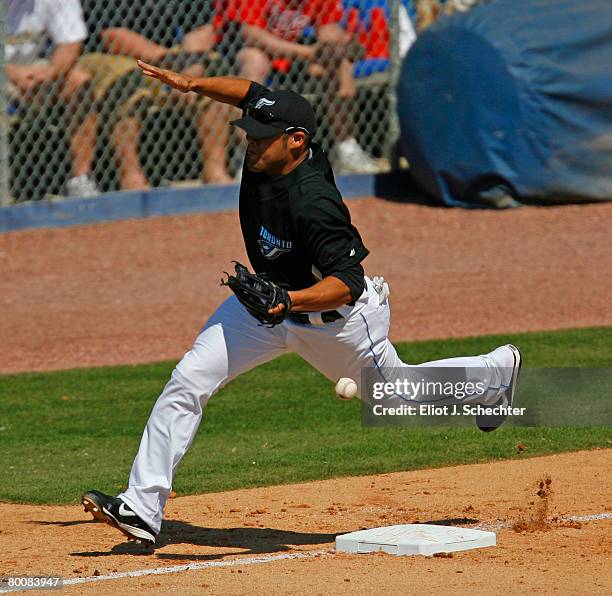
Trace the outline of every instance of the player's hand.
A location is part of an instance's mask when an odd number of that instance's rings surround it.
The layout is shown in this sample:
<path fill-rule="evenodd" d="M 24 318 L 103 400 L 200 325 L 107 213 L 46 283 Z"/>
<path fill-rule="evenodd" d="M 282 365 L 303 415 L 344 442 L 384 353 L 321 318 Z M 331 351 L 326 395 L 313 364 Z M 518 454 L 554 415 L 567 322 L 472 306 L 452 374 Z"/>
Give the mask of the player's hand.
<path fill-rule="evenodd" d="M 281 315 L 286 309 L 286 305 L 283 303 L 281 303 L 276 306 L 275 307 L 268 310 L 268 313 L 272 315 Z M 292 299 L 293 294 L 294 296 L 294 292 L 288 292 L 288 295 L 290 302 Z M 288 312 L 291 312 L 291 308 L 290 311 Z"/>
<path fill-rule="evenodd" d="M 268 314 L 273 315 L 280 315 L 285 309 L 285 304 L 280 303 L 282 304 L 279 304 L 275 307 L 268 310 Z"/>
<path fill-rule="evenodd" d="M 190 83 L 191 77 L 169 70 L 160 68 L 146 63 L 138 59 L 137 63 L 143 74 L 144 75 L 158 80 L 182 92 L 186 92 L 190 91 Z"/>

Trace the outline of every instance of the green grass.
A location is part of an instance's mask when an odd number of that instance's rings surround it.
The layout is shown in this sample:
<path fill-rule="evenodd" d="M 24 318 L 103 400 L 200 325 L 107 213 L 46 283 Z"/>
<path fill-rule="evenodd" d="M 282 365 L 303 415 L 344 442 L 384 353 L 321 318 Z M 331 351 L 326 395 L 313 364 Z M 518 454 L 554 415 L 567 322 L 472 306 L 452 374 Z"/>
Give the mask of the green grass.
<path fill-rule="evenodd" d="M 199 432 L 176 477 L 175 488 L 181 495 L 332 477 L 412 469 L 517 457 L 515 445 L 522 442 L 528 450 L 519 457 L 590 448 L 612 446 L 612 430 L 608 427 L 580 428 L 505 428 L 485 436 L 474 428 L 362 428 L 358 401 L 342 402 L 334 398 L 332 384 L 296 356 L 285 356 L 236 379 L 211 400 Z M 83 490 L 94 488 L 113 493 L 124 487 L 149 411 L 174 366 L 167 362 L 141 366 L 128 366 L 0 376 L 0 500 L 33 503 L 75 503 Z M 399 344 L 398 349 L 405 361 L 418 362 L 463 354 L 487 352 L 495 346 L 510 341 L 520 344 L 528 367 L 602 367 L 611 365 L 610 329 L 583 329 L 563 331 Z"/>

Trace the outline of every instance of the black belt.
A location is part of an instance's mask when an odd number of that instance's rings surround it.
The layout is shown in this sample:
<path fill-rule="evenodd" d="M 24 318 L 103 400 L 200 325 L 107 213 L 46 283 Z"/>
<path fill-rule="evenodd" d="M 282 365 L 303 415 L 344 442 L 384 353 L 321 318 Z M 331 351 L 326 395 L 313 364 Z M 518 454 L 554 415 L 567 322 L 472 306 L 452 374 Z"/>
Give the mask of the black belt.
<path fill-rule="evenodd" d="M 292 321 L 304 325 L 313 324 L 309 317 L 309 313 L 292 312 L 287 316 Z M 323 323 L 330 323 L 344 317 L 337 310 L 322 312 L 316 314 L 320 314 L 320 318 Z"/>

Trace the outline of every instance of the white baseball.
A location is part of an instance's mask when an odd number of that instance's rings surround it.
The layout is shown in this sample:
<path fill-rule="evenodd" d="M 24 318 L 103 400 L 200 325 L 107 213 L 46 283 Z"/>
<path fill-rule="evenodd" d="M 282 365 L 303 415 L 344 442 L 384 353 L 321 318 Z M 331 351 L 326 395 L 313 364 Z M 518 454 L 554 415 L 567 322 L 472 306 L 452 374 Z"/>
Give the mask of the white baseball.
<path fill-rule="evenodd" d="M 352 399 L 356 395 L 358 391 L 358 387 L 356 383 L 353 379 L 349 378 L 340 378 L 337 383 L 335 387 L 335 391 L 337 396 L 341 399 L 348 400 Z"/>

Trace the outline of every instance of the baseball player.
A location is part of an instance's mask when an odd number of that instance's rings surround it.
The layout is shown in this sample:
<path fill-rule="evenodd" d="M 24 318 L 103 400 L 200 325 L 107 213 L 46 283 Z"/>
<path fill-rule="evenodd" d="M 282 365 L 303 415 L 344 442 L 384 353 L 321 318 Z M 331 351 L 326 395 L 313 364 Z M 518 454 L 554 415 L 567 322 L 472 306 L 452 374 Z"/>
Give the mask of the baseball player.
<path fill-rule="evenodd" d="M 86 512 L 122 531 L 130 539 L 153 545 L 161 527 L 163 513 L 176 470 L 196 434 L 204 408 L 211 396 L 237 375 L 292 350 L 333 381 L 346 376 L 360 383 L 362 367 L 375 367 L 377 371 L 405 367 L 388 338 L 390 311 L 385 284 L 372 282 L 361 265 L 368 253 L 335 184 L 333 174 L 326 155 L 313 140 L 317 128 L 312 106 L 301 96 L 289 90 L 272 90 L 251 81 L 232 77 L 195 78 L 138 62 L 144 74 L 184 92 L 194 92 L 243 109 L 243 116 L 231 123 L 247 133 L 247 148 L 240 191 L 239 216 L 246 249 L 254 274 L 240 264 L 227 282 L 235 292 L 209 318 L 191 348 L 177 365 L 151 412 L 129 478 L 129 488 L 115 498 L 93 490 L 82 495 Z M 521 362 L 520 351 L 508 344 L 482 356 L 456 358 L 427 363 L 420 367 L 453 367 L 468 378 L 477 368 L 487 388 L 471 398 L 474 403 L 488 405 L 512 403 Z M 482 429 L 491 431 L 505 420 L 501 417 Z"/>

